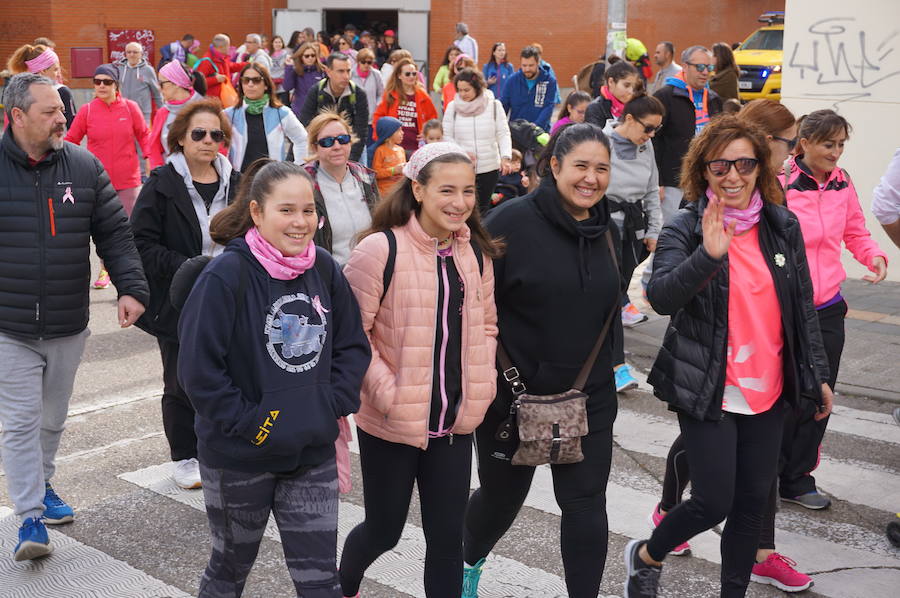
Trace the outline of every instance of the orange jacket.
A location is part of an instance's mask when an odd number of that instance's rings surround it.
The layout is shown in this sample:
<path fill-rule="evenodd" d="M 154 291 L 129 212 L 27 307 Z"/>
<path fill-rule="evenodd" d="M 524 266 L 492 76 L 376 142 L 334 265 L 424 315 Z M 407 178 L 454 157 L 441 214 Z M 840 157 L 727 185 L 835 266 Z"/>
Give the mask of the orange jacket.
<path fill-rule="evenodd" d="M 388 255 L 387 237 L 380 233 L 367 236 L 354 249 L 344 271 L 359 304 L 364 329 L 371 343 L 372 361 L 363 381 L 360 410 L 354 417 L 358 426 L 368 433 L 388 441 L 427 449 L 434 367 L 435 310 L 438 306 L 436 240 L 424 231 L 414 215 L 406 224 L 392 229 L 396 238 L 397 252 L 393 277 L 382 302 L 383 275 Z M 453 247 L 454 262 L 465 285 L 462 334 L 462 400 L 451 432 L 466 435 L 476 429 L 495 396 L 497 376 L 495 362 L 498 329 L 494 292 L 494 275 L 490 259 L 484 258 L 482 274 L 472 247 L 468 228 L 464 227 L 455 237 Z"/>
<path fill-rule="evenodd" d="M 389 149 L 385 142 L 376 149 L 373 156 L 372 169 L 375 171 L 379 192 L 383 198 L 386 194 L 395 183 L 403 176 L 402 171 L 402 166 L 406 163 L 405 152 L 398 144 Z"/>
<path fill-rule="evenodd" d="M 424 89 L 417 86 L 415 96 L 418 132 L 421 134 L 425 123 L 429 120 L 437 118 L 437 111 L 432 101 Z M 398 91 L 393 91 L 389 93 L 385 93 L 374 113 L 372 121 L 373 135 L 377 127 L 377 121 L 383 116 L 390 116 L 397 118 L 400 104 Z M 390 97 L 391 104 L 387 105 Z"/>

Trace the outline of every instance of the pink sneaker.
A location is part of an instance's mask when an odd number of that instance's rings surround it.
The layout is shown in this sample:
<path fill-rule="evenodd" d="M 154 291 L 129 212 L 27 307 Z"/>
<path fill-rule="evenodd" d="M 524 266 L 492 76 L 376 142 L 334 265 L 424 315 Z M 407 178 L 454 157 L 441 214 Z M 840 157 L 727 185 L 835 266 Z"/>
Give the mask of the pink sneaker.
<path fill-rule="evenodd" d="M 659 504 L 657 504 L 648 518 L 648 522 L 650 523 L 651 529 L 655 529 L 666 515 L 661 514 L 659 510 Z M 677 556 L 685 556 L 690 555 L 691 550 L 688 542 L 684 542 L 673 549 L 669 554 Z"/>
<path fill-rule="evenodd" d="M 758 583 L 772 585 L 786 592 L 799 592 L 807 589 L 813 585 L 812 579 L 808 576 L 797 571 L 793 568 L 798 563 L 778 553 L 771 553 L 764 562 L 754 564 L 752 569 L 751 580 Z"/>

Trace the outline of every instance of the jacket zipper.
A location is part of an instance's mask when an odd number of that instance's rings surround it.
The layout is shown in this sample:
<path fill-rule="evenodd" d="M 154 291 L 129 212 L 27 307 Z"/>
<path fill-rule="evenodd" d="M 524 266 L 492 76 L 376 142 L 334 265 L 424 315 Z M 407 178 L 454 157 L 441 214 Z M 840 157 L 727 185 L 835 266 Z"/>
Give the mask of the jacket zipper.
<path fill-rule="evenodd" d="M 39 222 L 40 233 L 39 238 L 39 258 L 40 262 L 39 269 L 39 295 L 35 307 L 35 320 L 38 324 L 38 334 L 39 338 L 43 338 L 44 324 L 41 318 L 41 306 L 44 301 L 45 289 L 45 257 L 46 249 L 44 239 L 44 220 L 40 212 L 42 211 L 40 197 L 40 171 L 36 167 L 34 171 L 35 181 L 35 191 L 38 202 Z"/>
<path fill-rule="evenodd" d="M 446 352 L 448 341 L 449 282 L 447 272 L 446 256 L 440 256 L 441 268 L 439 274 L 439 288 L 442 283 L 444 290 L 443 302 L 438 307 L 442 315 L 441 320 L 442 333 L 439 362 L 438 363 L 440 383 L 441 406 L 441 410 L 438 421 L 438 434 L 443 430 L 449 402 L 446 392 Z"/>
<path fill-rule="evenodd" d="M 819 265 L 821 263 L 820 256 L 821 249 L 825 233 L 825 226 L 821 211 L 823 193 L 820 188 L 818 192 L 818 200 L 816 206 L 817 215 L 819 219 L 820 227 L 820 238 L 817 244 L 816 250 L 817 276 L 816 284 L 813 289 L 813 303 L 815 308 L 815 295 L 816 287 L 820 289 L 822 288 L 821 279 L 822 274 Z M 819 182 L 815 181 L 817 187 Z"/>
<path fill-rule="evenodd" d="M 56 231 L 55 214 L 52 201 L 52 197 L 48 197 L 47 200 L 49 215 L 49 222 L 50 226 L 51 236 L 56 236 Z"/>

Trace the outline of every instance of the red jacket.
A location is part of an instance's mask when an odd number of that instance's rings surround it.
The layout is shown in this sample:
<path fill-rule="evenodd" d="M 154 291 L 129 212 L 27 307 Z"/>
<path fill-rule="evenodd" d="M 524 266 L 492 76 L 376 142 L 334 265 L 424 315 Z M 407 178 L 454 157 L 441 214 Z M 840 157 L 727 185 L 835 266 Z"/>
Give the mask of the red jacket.
<path fill-rule="evenodd" d="M 232 75 L 240 71 L 247 63 L 245 62 L 232 62 L 230 58 L 219 53 L 210 48 L 205 57 L 196 63 L 194 70 L 203 74 L 206 78 L 207 90 L 207 96 L 216 97 L 220 97 L 221 84 L 216 77 L 217 74 L 223 74 L 230 82 Z"/>
<path fill-rule="evenodd" d="M 149 131 L 140 108 L 134 101 L 123 98 L 119 94 L 116 100 L 109 104 L 100 99 L 95 99 L 79 109 L 64 140 L 79 145 L 86 135 L 88 139 L 87 148 L 102 163 L 108 174 L 114 188 L 118 190 L 138 187 L 141 183 L 140 167 L 135 147 L 135 140 L 139 144 L 145 157 L 150 155 Z"/>
<path fill-rule="evenodd" d="M 426 92 L 417 86 L 415 94 L 416 111 L 418 132 L 421 134 L 423 129 L 424 123 L 429 120 L 437 118 L 437 111 L 432 101 Z M 400 104 L 398 91 L 393 91 L 388 94 L 384 94 L 382 100 L 374 112 L 372 121 L 373 135 L 376 129 L 378 120 L 383 116 L 389 116 L 397 118 Z M 388 105 L 389 97 L 392 103 Z"/>

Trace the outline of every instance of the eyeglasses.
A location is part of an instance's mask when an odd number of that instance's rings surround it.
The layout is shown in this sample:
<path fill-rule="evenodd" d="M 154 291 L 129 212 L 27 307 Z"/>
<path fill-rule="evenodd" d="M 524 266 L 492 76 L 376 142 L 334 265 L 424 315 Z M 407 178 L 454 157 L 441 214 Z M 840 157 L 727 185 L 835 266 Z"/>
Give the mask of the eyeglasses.
<path fill-rule="evenodd" d="M 633 116 L 632 116 L 637 123 L 644 127 L 644 133 L 648 135 L 658 133 L 662 128 L 662 123 L 658 126 L 647 125 L 639 119 Z"/>
<path fill-rule="evenodd" d="M 199 142 L 204 140 L 208 133 L 214 143 L 220 143 L 224 141 L 225 135 L 223 131 L 219 129 L 208 130 L 204 128 L 194 128 L 190 134 L 192 141 Z"/>
<path fill-rule="evenodd" d="M 358 64 L 365 65 L 370 65 L 374 63 L 374 61 L 372 60 L 363 60 L 358 62 L 360 63 Z"/>
<path fill-rule="evenodd" d="M 699 72 L 703 72 L 705 71 L 711 73 L 715 71 L 715 66 L 711 64 L 706 64 L 702 63 L 698 64 L 686 62 L 687 65 L 692 66 Z"/>
<path fill-rule="evenodd" d="M 109 79 L 93 78 L 93 84 L 96 86 L 110 86 L 114 85 L 115 81 L 113 79 Z"/>
<path fill-rule="evenodd" d="M 757 158 L 739 158 L 741 159 L 731 160 L 719 159 L 706 162 L 706 166 L 711 174 L 716 177 L 722 177 L 727 176 L 733 165 L 740 175 L 749 175 L 755 170 L 759 162 Z"/>
<path fill-rule="evenodd" d="M 777 136 L 773 136 L 773 139 L 784 142 L 786 144 L 789 151 L 793 151 L 799 140 L 798 136 L 792 139 L 789 139 Z"/>
<path fill-rule="evenodd" d="M 316 58 L 316 55 L 314 54 L 304 54 L 303 53 L 302 58 L 306 59 L 307 58 Z"/>
<path fill-rule="evenodd" d="M 408 71 L 410 72 L 405 72 L 401 73 L 401 76 L 408 77 L 413 77 L 418 75 L 417 71 Z"/>
<path fill-rule="evenodd" d="M 349 144 L 351 140 L 351 136 L 348 134 L 343 134 L 336 136 L 332 136 L 321 138 L 317 141 L 317 145 L 324 148 L 329 148 L 333 146 L 337 142 L 341 145 L 345 145 Z"/>
<path fill-rule="evenodd" d="M 250 83 L 257 85 L 262 84 L 264 80 L 262 76 L 241 76 L 241 82 L 245 84 Z"/>

